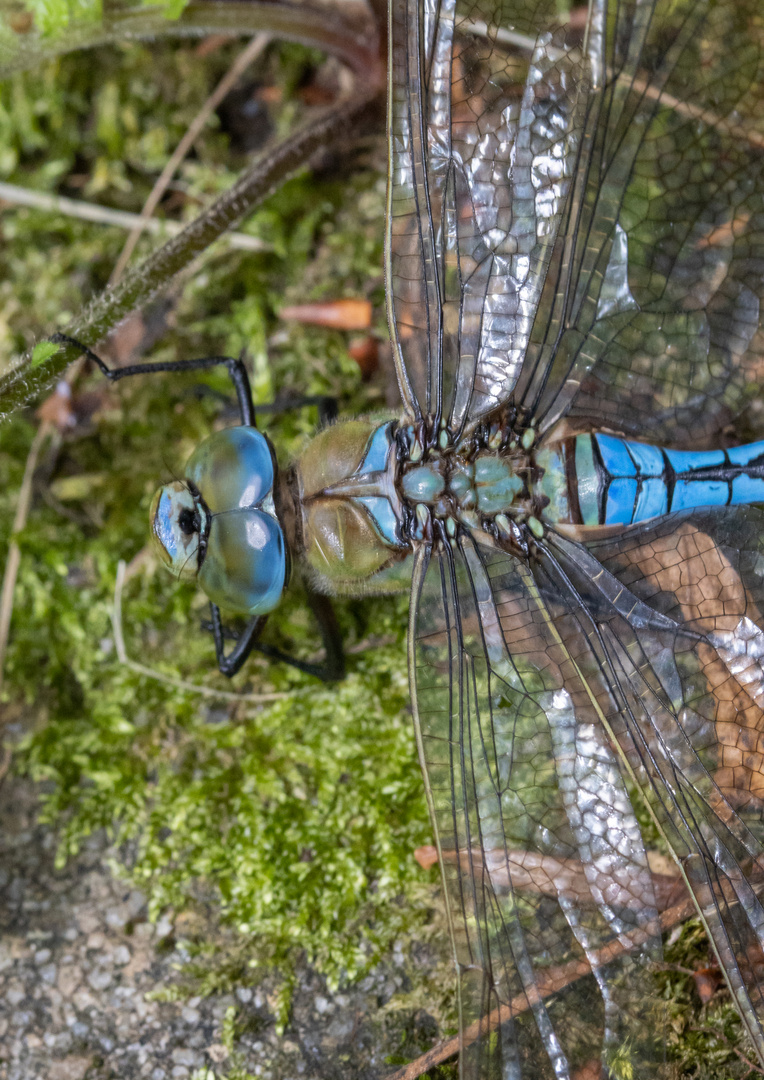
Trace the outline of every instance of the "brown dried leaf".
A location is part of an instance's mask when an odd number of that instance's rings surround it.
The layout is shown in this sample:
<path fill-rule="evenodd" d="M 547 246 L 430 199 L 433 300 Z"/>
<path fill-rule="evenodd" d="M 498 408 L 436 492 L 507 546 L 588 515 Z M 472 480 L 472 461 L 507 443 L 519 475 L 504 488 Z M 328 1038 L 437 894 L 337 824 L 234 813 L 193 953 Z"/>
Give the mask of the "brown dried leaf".
<path fill-rule="evenodd" d="M 60 380 L 52 394 L 45 398 L 34 414 L 37 418 L 52 425 L 62 432 L 75 426 L 77 418 L 72 403 L 72 393 L 71 388 L 65 380 Z"/>
<path fill-rule="evenodd" d="M 438 862 L 438 855 L 436 847 L 432 845 L 425 845 L 414 850 L 414 856 L 419 865 L 424 869 L 428 869 Z"/>
<path fill-rule="evenodd" d="M 342 330 L 363 330 L 371 327 L 372 317 L 372 305 L 368 300 L 344 299 L 289 306 L 284 308 L 280 312 L 281 319 L 290 320 Z"/>
<path fill-rule="evenodd" d="M 355 338 L 348 347 L 349 354 L 358 365 L 364 378 L 368 379 L 378 369 L 379 361 L 379 344 L 376 338 L 370 334 L 362 338 Z"/>
<path fill-rule="evenodd" d="M 710 967 L 695 971 L 693 976 L 698 994 L 703 1004 L 707 1004 L 711 999 L 722 982 L 722 976 L 719 967 Z"/>

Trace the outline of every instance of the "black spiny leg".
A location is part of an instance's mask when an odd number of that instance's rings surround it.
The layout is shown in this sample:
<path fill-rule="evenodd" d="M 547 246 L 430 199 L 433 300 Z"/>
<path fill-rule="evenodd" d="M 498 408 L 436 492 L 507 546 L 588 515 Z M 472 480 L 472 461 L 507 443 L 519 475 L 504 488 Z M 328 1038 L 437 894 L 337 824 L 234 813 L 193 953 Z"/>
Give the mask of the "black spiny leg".
<path fill-rule="evenodd" d="M 251 619 L 241 635 L 234 635 L 223 627 L 219 606 L 211 602 L 211 628 L 215 644 L 217 661 L 220 672 L 231 679 L 238 672 L 250 654 L 257 647 L 257 640 L 267 620 L 268 615 L 258 616 Z M 225 637 L 234 637 L 236 643 L 229 654 L 225 654 Z"/>
<path fill-rule="evenodd" d="M 229 357 L 216 356 L 196 359 L 135 364 L 116 369 L 110 369 L 101 358 L 86 345 L 74 338 L 62 333 L 54 333 L 48 340 L 54 343 L 73 346 L 94 363 L 105 377 L 113 382 L 136 375 L 151 374 L 162 372 L 176 372 L 206 370 L 219 366 L 225 366 L 236 391 L 242 425 L 256 427 L 255 412 L 248 375 L 242 360 Z"/>
<path fill-rule="evenodd" d="M 341 634 L 334 609 L 329 598 L 308 590 L 306 595 L 308 603 L 316 619 L 326 652 L 326 658 L 323 663 L 314 663 L 296 658 L 273 646 L 260 643 L 259 638 L 267 620 L 268 615 L 253 617 L 239 636 L 223 626 L 219 608 L 215 604 L 211 604 L 212 623 L 202 625 L 212 630 L 215 643 L 218 666 L 221 673 L 230 678 L 236 674 L 253 651 L 259 652 L 270 660 L 287 664 L 327 682 L 339 681 L 345 677 L 345 660 Z M 229 654 L 225 654 L 225 639 L 234 639 L 235 646 Z"/>

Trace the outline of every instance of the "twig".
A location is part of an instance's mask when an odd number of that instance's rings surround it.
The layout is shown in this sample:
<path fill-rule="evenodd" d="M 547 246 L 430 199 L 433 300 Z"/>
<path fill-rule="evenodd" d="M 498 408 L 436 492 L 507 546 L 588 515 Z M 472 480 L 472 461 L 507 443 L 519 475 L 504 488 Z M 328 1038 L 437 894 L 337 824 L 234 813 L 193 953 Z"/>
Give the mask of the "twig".
<path fill-rule="evenodd" d="M 124 640 L 122 624 L 122 595 L 126 572 L 126 563 L 121 559 L 118 565 L 111 619 L 117 656 L 122 664 L 139 674 L 166 684 L 182 691 L 189 692 L 216 699 L 261 703 L 284 699 L 293 695 L 285 692 L 274 692 L 259 694 L 239 694 L 185 681 L 165 674 L 130 659 L 127 654 Z"/>
<path fill-rule="evenodd" d="M 690 1030 L 696 1033 L 709 1036 L 722 1042 L 748 1066 L 748 1071 L 745 1075 L 747 1076 L 754 1072 L 761 1076 L 764 1076 L 764 1069 L 750 1060 L 745 1054 L 732 1044 L 731 1040 L 722 1032 L 715 1029 L 709 1026 L 704 1027 L 696 1025 L 691 1025 Z"/>
<path fill-rule="evenodd" d="M 533 1005 L 592 973 L 592 968 L 587 960 L 581 959 L 540 972 L 537 983 L 533 990 L 534 1002 L 530 1001 L 526 994 L 522 993 L 467 1027 L 460 1036 L 455 1036 L 438 1044 L 419 1058 L 388 1076 L 385 1080 L 415 1080 L 437 1065 L 441 1064 L 509 1020 L 527 1011 Z M 616 939 L 597 953 L 597 966 L 601 967 L 628 953 L 646 940 L 648 931 L 632 934 L 628 943 Z M 688 899 L 667 909 L 659 916 L 662 932 L 696 914 L 695 904 Z"/>
<path fill-rule="evenodd" d="M 50 194 L 0 181 L 0 200 L 11 204 L 24 206 L 99 224 L 114 226 L 127 230 L 133 230 L 143 221 L 142 228 L 156 235 L 178 236 L 185 227 L 180 222 L 155 219 L 142 219 L 141 215 L 111 208 L 88 202 Z M 251 251 L 271 250 L 271 245 L 258 238 L 239 232 L 230 232 L 225 235 L 225 239 L 233 248 Z"/>
<path fill-rule="evenodd" d="M 111 274 L 109 285 L 113 286 L 119 281 L 142 234 L 178 168 L 199 136 L 210 116 L 234 86 L 247 67 L 260 56 L 271 40 L 269 34 L 259 33 L 253 37 L 245 49 L 241 52 L 197 113 L 165 166 L 147 198 L 137 222 L 128 237 Z"/>
<path fill-rule="evenodd" d="M 45 422 L 38 428 L 28 453 L 18 499 L 0 595 L 0 691 L 2 688 L 10 625 L 13 610 L 15 589 L 20 562 L 20 549 L 15 537 L 26 525 L 30 507 L 33 479 L 41 448 L 52 430 L 52 424 Z"/>
<path fill-rule="evenodd" d="M 306 163 L 318 149 L 334 142 L 379 91 L 379 85 L 360 86 L 316 117 L 304 123 L 291 135 L 256 159 L 236 183 L 176 237 L 170 240 L 137 266 L 131 267 L 116 287 L 103 292 L 65 328 L 66 333 L 95 348 L 111 330 L 131 313 L 165 292 L 170 280 L 183 270 L 216 239 L 239 222 L 287 178 Z M 11 364 L 0 376 L 0 420 L 53 384 L 70 361 L 79 355 L 75 346 L 62 346 L 54 356 L 35 367 L 30 366 L 31 351 Z"/>

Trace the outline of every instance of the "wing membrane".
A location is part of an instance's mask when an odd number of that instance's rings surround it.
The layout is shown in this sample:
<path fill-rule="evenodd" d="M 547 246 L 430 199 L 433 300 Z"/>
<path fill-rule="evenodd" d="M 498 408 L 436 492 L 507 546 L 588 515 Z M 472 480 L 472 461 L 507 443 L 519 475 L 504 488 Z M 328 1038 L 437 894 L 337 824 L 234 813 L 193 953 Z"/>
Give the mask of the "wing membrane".
<path fill-rule="evenodd" d="M 529 354 L 516 394 L 544 430 L 567 413 L 585 423 L 625 430 L 674 443 L 708 442 L 744 408 L 753 395 L 752 381 L 759 381 L 762 354 L 761 303 L 764 292 L 764 265 L 758 260 L 764 217 L 762 98 L 764 94 L 764 51 L 756 1 L 708 3 L 690 0 L 677 4 L 658 2 L 630 5 L 635 29 L 642 13 L 641 30 L 622 43 L 623 63 L 616 58 L 608 71 L 593 132 L 581 212 L 568 223 L 573 248 L 571 282 L 562 274 L 548 279 L 550 319 L 541 304 Z"/>
<path fill-rule="evenodd" d="M 638 567 L 647 572 L 640 583 L 647 592 L 669 563 L 673 569 L 675 605 L 707 590 L 711 581 L 726 578 L 728 596 L 707 597 L 702 615 L 675 621 L 646 603 L 584 550 L 558 538 L 550 541 L 545 565 L 538 572 L 576 601 L 567 601 L 577 625 L 590 621 L 591 664 L 609 681 L 614 707 L 608 722 L 623 757 L 682 868 L 741 1013 L 760 1055 L 764 1048 L 761 956 L 764 948 L 764 911 L 760 898 L 764 880 L 761 843 L 761 803 L 751 791 L 761 780 L 760 761 L 742 752 L 760 720 L 760 711 L 747 692 L 759 697 L 763 678 L 758 644 L 764 641 L 755 604 L 710 535 L 688 519 L 668 541 L 662 557 L 650 563 L 647 553 L 657 542 L 650 537 L 637 549 L 645 558 L 627 560 L 633 584 L 639 583 Z M 706 514 L 706 527 L 721 534 L 733 524 Z M 556 623 L 566 635 L 564 619 Z M 701 589 L 689 583 L 699 578 Z"/>
<path fill-rule="evenodd" d="M 412 691 L 420 746 L 460 964 L 465 1076 L 570 1077 L 593 1062 L 635 1070 L 632 1075 L 660 1075 L 661 1018 L 647 962 L 660 958 L 660 929 L 691 910 L 681 904 L 688 891 L 694 898 L 754 1044 L 764 1051 L 764 937 L 762 819 L 764 800 L 764 694 L 764 634 L 756 601 L 739 571 L 742 565 L 760 593 L 763 570 L 752 573 L 753 547 L 731 564 L 723 540 L 743 523 L 707 514 L 703 521 L 687 516 L 678 540 L 668 529 L 638 536 L 628 554 L 599 544 L 596 554 L 559 536 L 548 536 L 530 570 L 508 554 L 466 538 L 437 552 L 420 552 L 415 583 L 420 607 L 411 624 Z M 656 852 L 646 850 L 639 814 L 645 805 L 677 863 L 675 878 L 655 871 Z M 709 592 L 712 577 L 724 582 L 700 615 L 690 603 Z"/>
<path fill-rule="evenodd" d="M 618 760 L 566 644 L 554 630 L 549 610 L 528 572 L 509 555 L 487 549 L 466 538 L 460 545 L 420 555 L 414 582 L 419 604 L 411 626 L 412 688 L 420 750 L 439 847 L 460 967 L 463 1037 L 462 1068 L 465 1076 L 571 1077 L 593 1059 L 636 1066 L 656 1057 L 654 1001 L 645 984 L 645 961 L 661 956 L 656 887 Z"/>
<path fill-rule="evenodd" d="M 409 414 L 449 426 L 455 434 L 510 399 L 544 431 L 568 412 L 579 421 L 680 444 L 710 440 L 750 403 L 764 355 L 760 308 L 764 297 L 764 50 L 757 0 L 639 0 L 592 3 L 586 36 L 556 24 L 552 5 L 524 0 L 432 3 L 395 0 L 392 11 L 390 190 L 387 256 L 389 312 L 401 388 Z"/>
<path fill-rule="evenodd" d="M 390 171 L 387 254 L 388 307 L 400 386 L 410 417 L 426 416 L 458 431 L 508 398 L 518 377 L 576 161 L 576 140 L 586 103 L 589 68 L 579 38 L 558 28 L 554 4 L 521 0 L 503 5 L 486 0 L 394 0 L 391 10 Z M 510 40 L 530 46 L 530 60 L 503 43 L 511 26 Z"/>

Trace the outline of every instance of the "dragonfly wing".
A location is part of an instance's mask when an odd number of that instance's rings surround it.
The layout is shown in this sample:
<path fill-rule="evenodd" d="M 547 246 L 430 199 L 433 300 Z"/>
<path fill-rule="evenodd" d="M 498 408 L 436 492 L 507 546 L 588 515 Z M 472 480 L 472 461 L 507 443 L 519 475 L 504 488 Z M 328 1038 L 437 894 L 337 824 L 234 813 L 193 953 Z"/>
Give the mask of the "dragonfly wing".
<path fill-rule="evenodd" d="M 566 595 L 554 625 L 563 640 L 578 643 L 585 634 L 589 647 L 576 658 L 588 685 L 599 688 L 609 711 L 602 710 L 613 742 L 679 864 L 757 1052 L 764 1060 L 764 850 L 761 845 L 764 802 L 764 762 L 761 733 L 764 727 L 764 633 L 761 543 L 764 511 L 753 507 L 707 510 L 631 532 L 628 541 L 592 544 L 589 549 L 551 535 L 535 575 L 543 594 Z"/>
<path fill-rule="evenodd" d="M 577 420 L 675 444 L 707 443 L 749 403 L 761 381 L 764 341 L 761 307 L 764 296 L 764 51 L 759 0 L 677 1 L 618 5 L 620 29 L 606 35 L 604 85 L 592 95 L 584 139 L 588 163 L 579 170 L 555 260 L 548 278 L 515 397 L 545 430 L 566 413 Z M 635 32 L 624 33 L 630 20 Z"/>
<path fill-rule="evenodd" d="M 646 982 L 646 963 L 662 955 L 657 890 L 620 760 L 600 715 L 601 706 L 575 665 L 587 639 L 564 641 L 553 624 L 556 615 L 527 568 L 510 554 L 482 545 L 468 534 L 452 545 L 417 552 L 410 633 L 410 670 L 418 743 L 438 847 L 459 970 L 463 1075 L 572 1079 L 595 1060 L 615 1069 L 614 1075 L 647 1075 L 638 1066 L 660 1056 L 658 1005 Z"/>
<path fill-rule="evenodd" d="M 457 433 L 508 399 L 518 379 L 571 183 L 587 101 L 591 66 L 582 45 L 583 34 L 560 26 L 553 1 L 518 0 L 498 8 L 487 0 L 391 0 L 389 197 L 386 266 L 389 318 L 400 387 L 410 419 L 425 417 Z M 594 0 L 602 22 L 605 0 Z"/>

